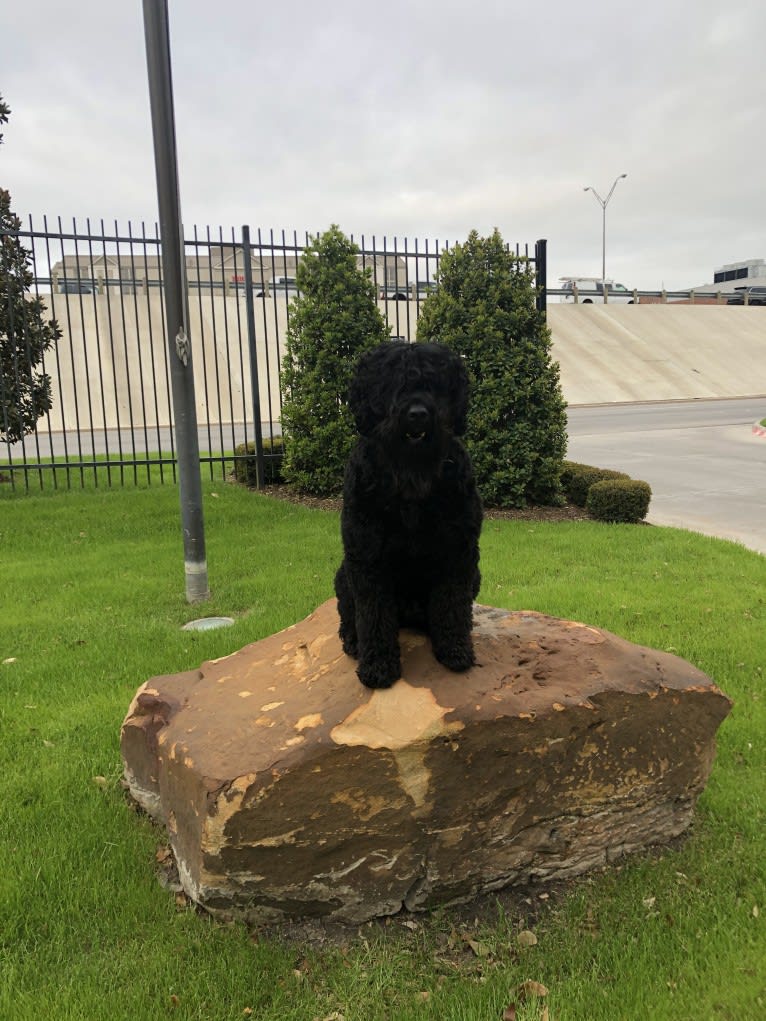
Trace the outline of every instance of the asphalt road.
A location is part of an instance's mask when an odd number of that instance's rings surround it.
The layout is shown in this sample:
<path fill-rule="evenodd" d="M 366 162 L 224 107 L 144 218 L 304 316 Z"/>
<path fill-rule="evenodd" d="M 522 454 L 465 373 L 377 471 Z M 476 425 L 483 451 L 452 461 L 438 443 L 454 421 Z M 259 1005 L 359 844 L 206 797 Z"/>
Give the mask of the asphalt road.
<path fill-rule="evenodd" d="M 650 483 L 653 495 L 647 520 L 656 524 L 676 526 L 735 541 L 766 555 L 766 437 L 754 436 L 751 425 L 766 416 L 766 397 L 569 407 L 568 459 L 620 470 Z M 82 438 L 87 454 L 121 449 L 131 455 L 134 448 L 139 452 L 170 448 L 170 430 L 153 428 L 147 438 L 142 432 L 97 431 Z M 244 438 L 243 426 L 230 424 L 209 433 L 200 427 L 199 449 L 215 451 L 232 447 Z M 43 437 L 40 452 L 41 459 L 65 453 L 64 437 L 61 433 Z M 67 445 L 71 456 L 77 451 L 76 436 L 70 435 Z M 34 462 L 37 451 L 28 440 L 26 454 Z M 22 459 L 21 443 L 13 449 L 14 459 Z M 269 436 L 269 424 L 264 422 L 264 436 Z"/>
<path fill-rule="evenodd" d="M 652 485 L 652 498 L 648 518 L 654 524 L 675 526 L 742 543 L 749 548 L 766 555 L 766 438 L 753 435 L 752 424 L 766 416 L 766 398 L 574 407 L 568 409 L 569 429 L 568 460 L 621 470 Z"/>

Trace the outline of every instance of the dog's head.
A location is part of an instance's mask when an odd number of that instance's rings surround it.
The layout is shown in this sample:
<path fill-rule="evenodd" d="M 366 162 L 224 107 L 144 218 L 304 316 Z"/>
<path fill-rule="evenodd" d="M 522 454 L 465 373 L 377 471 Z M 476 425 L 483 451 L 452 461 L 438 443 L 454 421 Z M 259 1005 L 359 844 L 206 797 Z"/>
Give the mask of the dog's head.
<path fill-rule="evenodd" d="M 349 390 L 349 403 L 360 434 L 377 438 L 391 453 L 408 461 L 426 463 L 440 459 L 449 436 L 460 436 L 465 432 L 468 406 L 468 376 L 461 358 L 442 344 L 413 344 L 397 341 L 382 344 L 364 354 L 359 361 Z"/>

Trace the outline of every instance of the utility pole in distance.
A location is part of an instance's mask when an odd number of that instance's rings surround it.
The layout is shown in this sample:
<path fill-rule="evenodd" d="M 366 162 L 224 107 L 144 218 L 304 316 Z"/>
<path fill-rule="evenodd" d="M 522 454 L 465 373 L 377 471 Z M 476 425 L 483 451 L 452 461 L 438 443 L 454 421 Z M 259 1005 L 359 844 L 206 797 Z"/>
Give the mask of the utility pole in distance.
<path fill-rule="evenodd" d="M 185 264 L 179 193 L 171 69 L 167 0 L 143 0 L 143 10 L 160 225 L 163 281 L 181 508 L 187 602 L 199 602 L 209 597 L 202 503 L 202 493 L 191 343 L 189 336 Z"/>

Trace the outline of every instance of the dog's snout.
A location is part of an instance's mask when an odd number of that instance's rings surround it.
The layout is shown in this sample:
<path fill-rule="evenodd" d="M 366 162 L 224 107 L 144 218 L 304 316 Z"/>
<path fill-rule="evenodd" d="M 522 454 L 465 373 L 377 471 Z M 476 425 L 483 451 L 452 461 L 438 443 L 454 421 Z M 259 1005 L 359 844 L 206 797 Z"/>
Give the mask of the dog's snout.
<path fill-rule="evenodd" d="M 409 407 L 407 411 L 407 424 L 410 429 L 423 429 L 428 423 L 429 417 L 429 413 L 425 405 L 420 402 L 413 402 Z"/>

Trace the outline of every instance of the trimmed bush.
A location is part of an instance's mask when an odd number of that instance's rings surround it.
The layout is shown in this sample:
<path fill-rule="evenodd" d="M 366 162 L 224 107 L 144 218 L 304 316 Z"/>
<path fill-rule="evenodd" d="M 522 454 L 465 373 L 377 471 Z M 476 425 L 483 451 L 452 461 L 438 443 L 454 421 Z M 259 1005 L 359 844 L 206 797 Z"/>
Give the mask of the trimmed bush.
<path fill-rule="evenodd" d="M 510 252 L 497 229 L 490 237 L 482 238 L 473 230 L 465 243 L 442 254 L 437 289 L 424 300 L 418 325 L 417 340 L 444 343 L 463 357 L 471 380 L 471 401 L 466 438 L 479 489 L 485 504 L 497 507 L 521 507 L 528 503 L 554 506 L 563 502 L 560 478 L 566 447 L 566 405 L 561 391 L 558 364 L 551 358 L 551 336 L 543 315 L 536 307 L 534 272 L 528 261 Z"/>
<path fill-rule="evenodd" d="M 255 454 L 255 444 L 252 440 L 246 444 L 240 444 L 235 449 L 235 455 L 239 455 L 234 462 L 234 474 L 237 482 L 252 488 L 257 487 L 257 460 Z M 264 463 L 264 481 L 268 484 L 278 484 L 283 482 L 282 467 L 284 455 L 284 446 L 282 437 L 263 439 Z"/>
<path fill-rule="evenodd" d="M 591 485 L 587 494 L 586 508 L 589 514 L 598 520 L 609 522 L 637 523 L 643 520 L 647 514 L 651 497 L 651 489 L 648 483 L 628 478 L 600 480 Z"/>
<path fill-rule="evenodd" d="M 564 460 L 561 475 L 561 483 L 564 494 L 566 498 L 569 502 L 573 502 L 571 493 L 574 478 L 585 469 L 592 467 L 581 463 Z"/>
<path fill-rule="evenodd" d="M 283 398 L 281 420 L 285 445 L 284 478 L 301 492 L 319 496 L 335 495 L 342 487 L 345 465 L 356 435 L 355 423 L 347 404 L 347 394 L 356 361 L 364 351 L 390 338 L 390 332 L 377 306 L 370 268 L 360 269 L 357 264 L 358 248 L 335 225 L 314 240 L 297 265 L 296 276 L 299 295 L 291 301 L 286 353 L 282 367 L 281 384 Z"/>
<path fill-rule="evenodd" d="M 626 480 L 630 477 L 623 472 L 567 461 L 564 465 L 561 478 L 565 494 L 569 501 L 579 507 L 586 507 L 588 493 L 592 485 L 607 480 Z"/>

